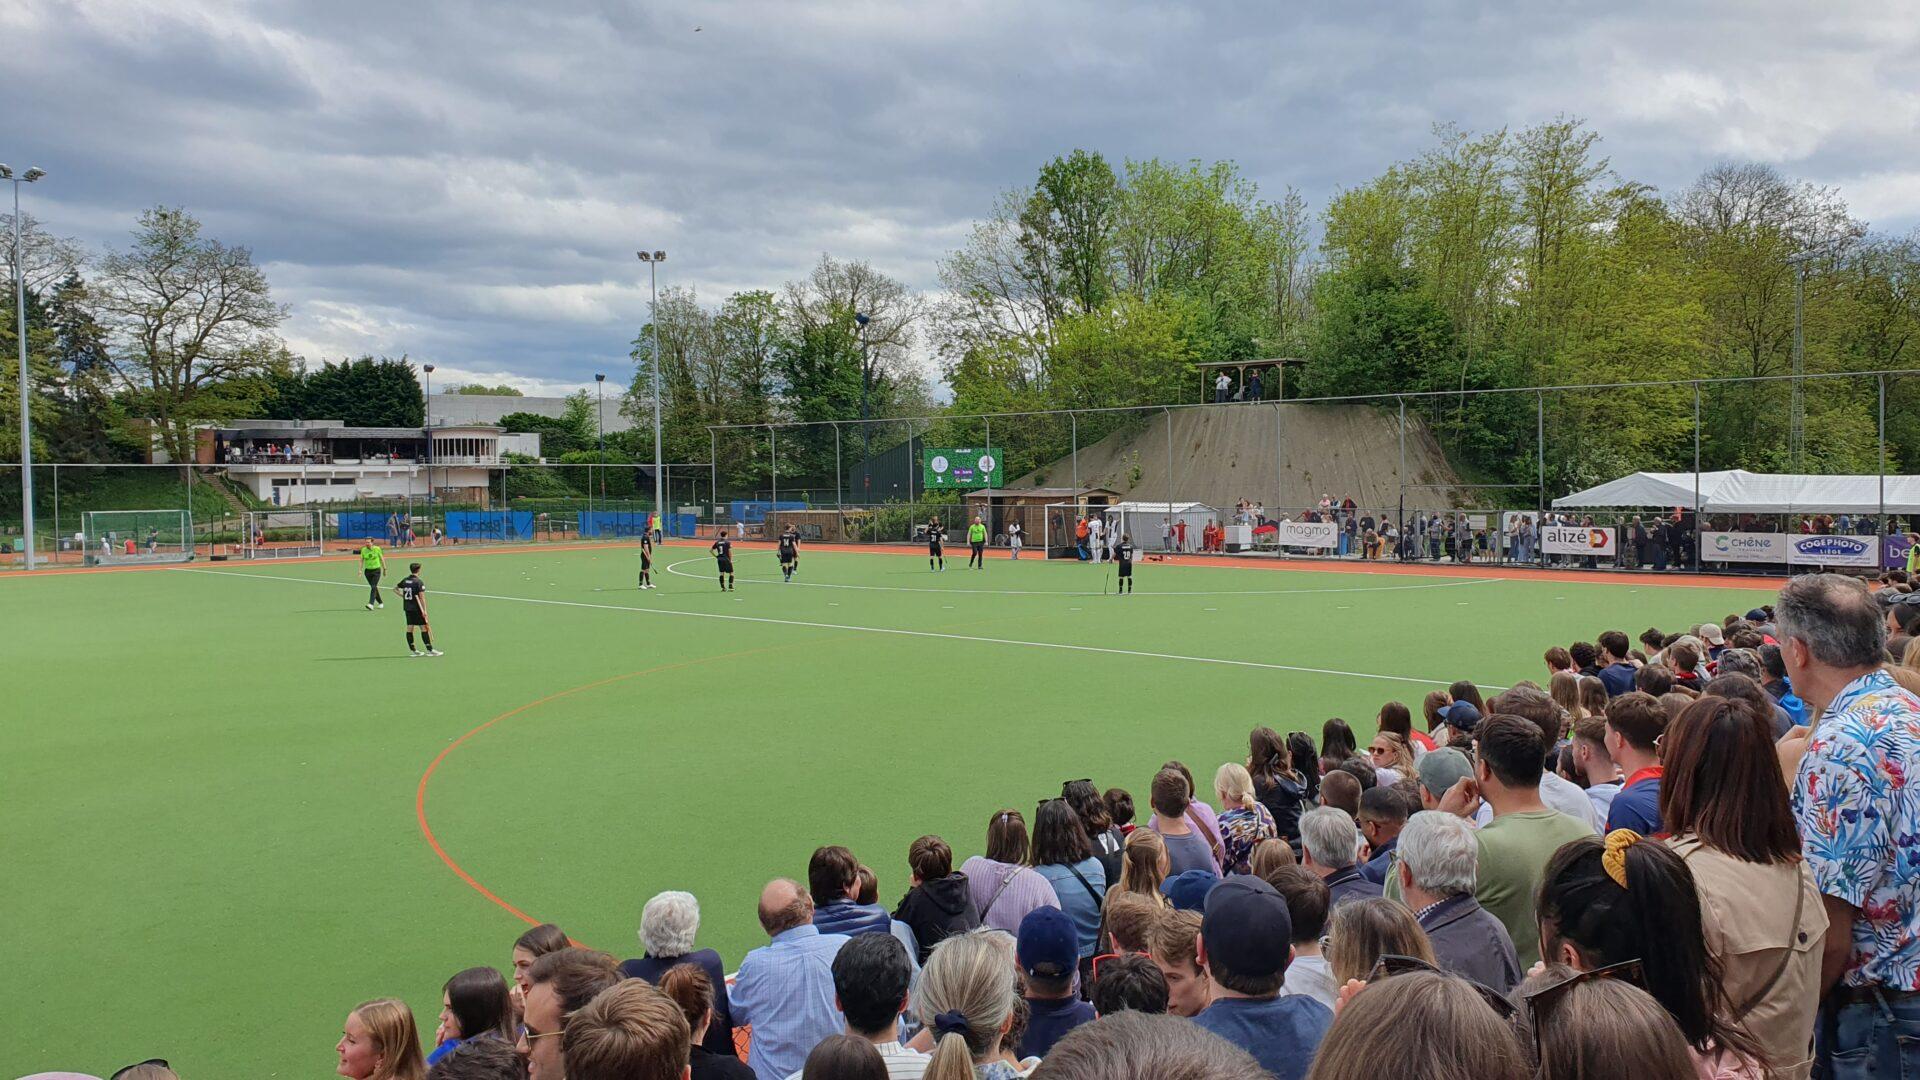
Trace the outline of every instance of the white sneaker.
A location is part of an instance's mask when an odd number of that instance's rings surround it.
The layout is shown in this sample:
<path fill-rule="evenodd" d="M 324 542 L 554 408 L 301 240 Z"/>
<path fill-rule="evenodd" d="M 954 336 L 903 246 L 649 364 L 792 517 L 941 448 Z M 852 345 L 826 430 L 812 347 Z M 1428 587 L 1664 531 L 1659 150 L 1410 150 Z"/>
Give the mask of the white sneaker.
<path fill-rule="evenodd" d="M 367 610 L 375 610 L 375 605 L 370 602 L 365 605 Z"/>
<path fill-rule="evenodd" d="M 409 656 L 417 658 L 423 656 L 424 654 L 414 649 L 409 649 Z"/>
<path fill-rule="evenodd" d="M 381 609 L 385 608 L 384 607 L 384 601 L 376 602 L 376 606 Z"/>
<path fill-rule="evenodd" d="M 439 657 L 444 655 L 444 652 L 436 649 L 429 649 L 425 655 L 432 657 Z"/>

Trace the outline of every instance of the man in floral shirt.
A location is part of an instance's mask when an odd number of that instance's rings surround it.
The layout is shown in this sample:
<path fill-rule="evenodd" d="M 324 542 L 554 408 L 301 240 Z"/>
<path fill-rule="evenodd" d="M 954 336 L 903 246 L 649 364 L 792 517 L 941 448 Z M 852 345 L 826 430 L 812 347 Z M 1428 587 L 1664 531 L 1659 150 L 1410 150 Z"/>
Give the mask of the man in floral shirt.
<path fill-rule="evenodd" d="M 1861 582 L 1838 574 L 1815 574 L 1798 578 L 1781 591 L 1776 617 L 1782 657 L 1795 689 L 1819 718 L 1794 779 L 1793 803 L 1807 861 L 1822 894 L 1830 921 L 1822 967 L 1823 1000 L 1816 1031 L 1814 1076 L 1837 1078 L 1920 1075 L 1920 699 L 1900 688 L 1883 669 L 1885 629 L 1880 609 Z"/>

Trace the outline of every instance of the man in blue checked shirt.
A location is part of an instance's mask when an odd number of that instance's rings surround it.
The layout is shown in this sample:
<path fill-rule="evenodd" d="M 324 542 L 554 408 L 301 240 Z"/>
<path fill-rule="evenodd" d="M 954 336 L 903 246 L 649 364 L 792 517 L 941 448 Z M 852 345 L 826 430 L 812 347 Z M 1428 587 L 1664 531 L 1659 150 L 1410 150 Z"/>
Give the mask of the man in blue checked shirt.
<path fill-rule="evenodd" d="M 762 892 L 758 912 L 760 923 L 771 939 L 769 945 L 750 951 L 741 964 L 730 994 L 734 1023 L 753 1027 L 748 1062 L 759 1080 L 781 1080 L 804 1067 L 806 1057 L 820 1041 L 842 1031 L 843 1018 L 837 1007 L 831 965 L 840 948 L 850 940 L 846 935 L 820 933 L 812 924 L 814 905 L 804 885 L 784 877 L 770 882 Z"/>

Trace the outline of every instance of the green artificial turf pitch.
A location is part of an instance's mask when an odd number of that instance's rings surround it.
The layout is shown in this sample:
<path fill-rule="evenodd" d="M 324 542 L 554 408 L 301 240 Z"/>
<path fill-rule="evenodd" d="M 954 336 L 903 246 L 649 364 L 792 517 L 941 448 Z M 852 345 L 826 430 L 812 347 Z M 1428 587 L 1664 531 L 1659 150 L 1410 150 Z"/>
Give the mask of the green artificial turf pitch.
<path fill-rule="evenodd" d="M 805 551 L 799 584 L 783 585 L 768 549 L 739 547 L 739 591 L 720 593 L 703 547 L 663 549 L 659 590 L 637 592 L 632 549 L 389 553 L 389 585 L 421 557 L 441 659 L 407 658 L 399 603 L 368 613 L 357 563 L 332 560 L 0 579 L 0 652 L 8 664 L 1 903 L 12 994 L 0 1076 L 69 1068 L 100 1074 L 150 1056 L 167 1057 L 187 1079 L 328 1075 L 342 1016 L 364 998 L 402 996 L 430 1037 L 444 979 L 468 965 L 506 965 L 523 922 L 454 874 L 428 843 L 415 817 L 423 772 L 446 751 L 426 790 L 428 819 L 447 855 L 503 901 L 622 957 L 640 955 L 635 931 L 644 899 L 667 888 L 692 890 L 704 905 L 700 939 L 733 965 L 763 939 L 754 916 L 759 887 L 771 875 L 801 876 L 816 845 L 844 842 L 877 871 L 888 905 L 906 889 L 909 841 L 938 832 L 964 857 L 981 851 L 987 817 L 1003 804 L 1026 811 L 1078 776 L 1143 793 L 1161 762 L 1182 758 L 1206 786 L 1220 762 L 1243 760 L 1252 725 L 1317 732 L 1328 716 L 1346 716 L 1364 741 L 1378 707 L 1467 677 L 1491 686 L 1541 676 L 1541 650 L 1611 628 L 1671 627 L 1745 610 L 1769 598 L 1763 590 L 1548 581 L 1142 564 L 1135 596 L 1102 595 L 1109 569 L 1032 558 L 930 575 L 923 555 Z"/>

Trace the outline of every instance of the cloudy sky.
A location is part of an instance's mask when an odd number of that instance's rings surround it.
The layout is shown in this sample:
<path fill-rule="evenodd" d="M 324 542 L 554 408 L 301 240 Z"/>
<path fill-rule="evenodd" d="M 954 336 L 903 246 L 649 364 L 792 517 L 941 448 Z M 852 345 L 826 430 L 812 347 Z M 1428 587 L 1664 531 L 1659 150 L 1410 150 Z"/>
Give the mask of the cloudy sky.
<path fill-rule="evenodd" d="M 8 0 L 0 5 L 4 66 L 0 161 L 48 169 L 27 208 L 53 231 L 98 246 L 121 243 L 140 210 L 158 203 L 189 207 L 219 239 L 251 246 L 291 314 L 283 333 L 311 359 L 372 352 L 439 364 L 441 378 L 507 380 L 532 392 L 571 388 L 601 369 L 625 379 L 627 343 L 646 316 L 647 280 L 635 248 L 667 249 L 664 283 L 694 285 L 707 300 L 800 277 L 824 253 L 866 260 L 920 288 L 936 287 L 936 264 L 1002 189 L 1027 182 L 1044 159 L 1080 146 L 1124 158 L 1234 158 L 1269 196 L 1293 184 L 1313 203 L 1423 148 L 1436 121 L 1482 130 L 1570 115 L 1587 119 L 1620 173 L 1672 192 L 1717 160 L 1759 160 L 1842 191 L 1858 216 L 1893 232 L 1920 224 L 1920 1 L 1589 3 L 1129 3 L 1124 0 L 948 0 L 938 3 L 777 0 L 505 3 L 434 0 Z"/>

